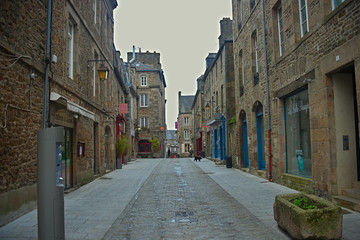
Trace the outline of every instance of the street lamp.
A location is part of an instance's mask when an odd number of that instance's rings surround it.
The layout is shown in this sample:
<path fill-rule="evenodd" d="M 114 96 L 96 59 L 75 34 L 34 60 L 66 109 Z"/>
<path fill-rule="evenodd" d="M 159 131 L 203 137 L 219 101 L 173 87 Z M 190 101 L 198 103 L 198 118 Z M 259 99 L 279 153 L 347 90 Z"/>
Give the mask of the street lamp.
<path fill-rule="evenodd" d="M 210 110 L 210 106 L 208 101 L 205 107 L 206 111 L 209 111 Z"/>
<path fill-rule="evenodd" d="M 106 67 L 102 64 L 98 70 L 97 69 L 99 77 L 101 80 L 107 80 L 108 75 L 109 71 L 107 67 Z"/>
<path fill-rule="evenodd" d="M 101 81 L 102 80 L 107 80 L 107 78 L 109 73 L 109 69 L 105 66 L 103 65 L 105 64 L 100 64 L 102 65 L 98 68 L 97 72 L 98 70 L 98 75 Z M 89 68 L 90 66 L 89 67 L 89 62 L 104 62 L 107 60 L 89 60 L 87 61 L 88 63 L 87 67 Z"/>

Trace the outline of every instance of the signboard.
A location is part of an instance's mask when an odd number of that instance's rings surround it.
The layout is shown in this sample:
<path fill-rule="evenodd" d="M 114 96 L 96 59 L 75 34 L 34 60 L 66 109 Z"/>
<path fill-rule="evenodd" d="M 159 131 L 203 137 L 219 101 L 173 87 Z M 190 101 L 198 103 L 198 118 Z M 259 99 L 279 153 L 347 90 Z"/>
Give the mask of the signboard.
<path fill-rule="evenodd" d="M 214 119 L 215 117 L 215 120 L 221 120 L 222 114 L 220 112 L 216 112 L 215 115 Z"/>
<path fill-rule="evenodd" d="M 128 104 L 119 104 L 119 114 L 127 114 L 128 112 Z"/>

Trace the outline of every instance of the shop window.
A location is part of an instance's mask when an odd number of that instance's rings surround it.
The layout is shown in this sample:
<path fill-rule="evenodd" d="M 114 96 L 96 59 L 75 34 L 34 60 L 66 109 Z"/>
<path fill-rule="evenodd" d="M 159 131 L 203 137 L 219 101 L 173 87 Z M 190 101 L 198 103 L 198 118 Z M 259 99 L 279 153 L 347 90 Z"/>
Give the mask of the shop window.
<path fill-rule="evenodd" d="M 284 106 L 285 114 L 286 142 L 286 161 L 287 173 L 301 176 L 311 178 L 312 176 L 311 152 L 310 135 L 309 105 L 308 98 L 308 89 L 302 91 L 285 98 L 285 102 Z"/>
<path fill-rule="evenodd" d="M 151 145 L 149 141 L 147 140 L 140 140 L 138 145 L 139 153 L 151 153 Z"/>

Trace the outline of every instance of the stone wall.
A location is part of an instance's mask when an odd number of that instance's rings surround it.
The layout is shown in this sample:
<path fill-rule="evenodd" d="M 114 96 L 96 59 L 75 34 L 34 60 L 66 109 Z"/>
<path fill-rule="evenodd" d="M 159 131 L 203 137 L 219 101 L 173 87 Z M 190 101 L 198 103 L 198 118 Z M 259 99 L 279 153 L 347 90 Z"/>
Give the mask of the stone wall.
<path fill-rule="evenodd" d="M 312 168 L 311 189 L 307 189 L 321 196 L 328 197 L 333 194 L 339 194 L 339 187 L 337 182 L 340 177 L 336 173 L 340 167 L 339 161 L 336 157 L 336 151 L 341 151 L 335 147 L 336 138 L 341 137 L 335 135 L 334 127 L 336 117 L 334 113 L 334 89 L 332 77 L 334 73 L 345 73 L 353 75 L 356 87 L 359 88 L 357 64 L 360 55 L 359 50 L 359 14 L 360 2 L 347 0 L 332 11 L 331 1 L 307 0 L 308 12 L 309 32 L 301 36 L 299 21 L 299 9 L 297 1 L 265 1 L 265 16 L 266 40 L 269 87 L 269 96 L 271 139 L 272 178 L 277 182 L 281 182 L 283 174 L 287 172 L 286 161 L 286 147 L 284 109 L 284 102 L 286 97 L 302 89 L 308 89 L 310 126 L 311 158 Z M 257 160 L 257 137 L 255 117 L 255 102 L 259 101 L 263 105 L 264 119 L 264 127 L 268 124 L 268 111 L 267 106 L 264 50 L 261 17 L 261 2 L 256 0 L 257 4 L 254 9 L 249 11 L 250 7 L 244 1 L 243 10 L 243 16 L 241 28 L 237 27 L 240 20 L 233 24 L 234 40 L 236 110 L 239 120 L 246 119 L 248 127 L 248 145 L 250 165 L 250 173 L 258 169 Z M 251 52 L 252 44 L 252 33 L 257 31 L 259 66 L 259 84 L 254 86 L 252 76 L 253 56 Z M 282 3 L 284 37 L 285 41 L 283 53 L 280 57 L 278 33 L 277 11 L 278 5 Z M 241 167 L 244 163 L 241 120 L 237 124 L 237 137 L 239 144 L 237 153 Z M 265 137 L 266 177 L 269 178 L 269 149 L 267 145 L 267 137 Z M 241 96 L 242 77 L 241 64 L 244 64 L 244 92 Z M 233 1 L 233 7 L 234 19 L 238 19 L 236 5 L 238 1 Z M 357 101 L 359 104 L 359 96 L 357 92 Z M 267 135 L 265 127 L 263 135 Z"/>

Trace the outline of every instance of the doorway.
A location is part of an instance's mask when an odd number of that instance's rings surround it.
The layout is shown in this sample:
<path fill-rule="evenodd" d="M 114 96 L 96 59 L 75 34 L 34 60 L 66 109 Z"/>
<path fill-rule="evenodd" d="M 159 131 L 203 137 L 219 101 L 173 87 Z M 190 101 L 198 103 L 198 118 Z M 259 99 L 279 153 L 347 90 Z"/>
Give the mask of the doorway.
<path fill-rule="evenodd" d="M 62 151 L 62 175 L 64 187 L 66 189 L 71 188 L 73 185 L 73 168 L 72 149 L 73 145 L 72 144 L 72 129 L 68 128 L 65 127 L 64 130 L 65 134 L 64 135 L 64 143 Z"/>
<path fill-rule="evenodd" d="M 351 188 L 351 184 L 356 181 L 359 181 L 359 168 L 360 164 L 359 155 L 359 130 L 356 93 L 354 68 L 352 67 L 345 73 L 337 73 L 332 76 L 334 90 L 335 126 L 336 145 L 337 175 L 338 191 L 341 191 L 342 189 Z"/>
<path fill-rule="evenodd" d="M 242 138 L 243 136 L 243 145 L 244 161 L 244 166 L 245 168 L 249 168 L 248 150 L 247 131 L 247 124 L 246 120 L 243 120 L 242 123 L 242 127 L 243 133 Z"/>

